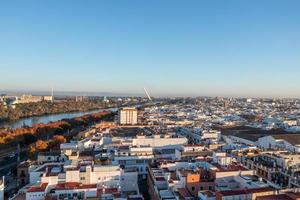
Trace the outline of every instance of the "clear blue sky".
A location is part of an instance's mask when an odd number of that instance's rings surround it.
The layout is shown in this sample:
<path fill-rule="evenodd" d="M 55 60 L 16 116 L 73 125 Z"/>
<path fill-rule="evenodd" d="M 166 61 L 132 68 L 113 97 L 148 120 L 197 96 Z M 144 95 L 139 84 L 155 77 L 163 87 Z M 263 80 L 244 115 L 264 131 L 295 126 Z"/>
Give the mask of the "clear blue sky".
<path fill-rule="evenodd" d="M 300 97 L 300 0 L 197 0 L 193 1 L 159 0 L 146 1 L 140 0 L 99 0 L 79 1 L 75 0 L 21 1 L 8 0 L 0 2 L 0 90 L 25 90 L 46 91 L 52 87 L 60 91 L 80 91 L 103 92 L 142 93 L 144 85 L 154 95 L 207 95 Z"/>

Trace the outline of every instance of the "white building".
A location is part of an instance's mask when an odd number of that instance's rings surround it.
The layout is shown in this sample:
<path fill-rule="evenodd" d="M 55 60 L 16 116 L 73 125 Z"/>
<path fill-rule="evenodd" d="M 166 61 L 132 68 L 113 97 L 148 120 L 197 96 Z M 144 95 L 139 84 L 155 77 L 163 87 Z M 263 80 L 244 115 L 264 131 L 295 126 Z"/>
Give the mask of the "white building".
<path fill-rule="evenodd" d="M 284 169 L 288 169 L 290 167 L 297 167 L 297 169 L 300 165 L 300 154 L 298 153 L 292 153 L 284 151 L 271 151 L 273 152 L 269 152 L 262 154 L 261 153 L 261 158 L 262 158 L 271 162 L 275 165 L 273 166 L 277 166 Z"/>
<path fill-rule="evenodd" d="M 4 200 L 4 191 L 5 185 L 4 187 L 5 184 L 4 177 L 3 175 L 2 180 L 0 180 L 0 200 Z"/>
<path fill-rule="evenodd" d="M 222 166 L 231 164 L 234 160 L 235 162 L 235 159 L 229 156 L 227 156 L 226 152 L 213 152 L 213 160 L 214 162 L 220 164 L 218 165 L 222 165 Z"/>
<path fill-rule="evenodd" d="M 26 192 L 26 200 L 44 200 L 46 195 L 52 195 L 56 196 L 60 199 L 65 198 L 69 198 L 81 197 L 81 199 L 85 199 L 89 197 L 97 197 L 97 191 L 101 188 L 115 188 L 121 191 L 118 192 L 134 192 L 135 194 L 139 194 L 138 183 L 138 171 L 134 168 L 121 169 L 118 165 L 95 165 L 84 163 L 80 164 L 74 160 L 70 162 L 60 163 L 46 163 L 36 168 L 30 172 L 30 182 L 28 190 Z M 51 189 L 51 194 L 49 194 Z"/>
<path fill-rule="evenodd" d="M 187 144 L 188 140 L 184 137 L 171 137 L 170 135 L 166 135 L 163 137 L 159 135 L 154 135 L 153 137 L 139 136 L 136 137 L 138 138 L 134 138 L 132 144 L 134 145 L 132 146 L 145 147 L 154 147 L 152 148 L 161 147 L 169 147 L 171 146 L 178 147 L 178 149 L 180 149 L 182 145 Z"/>
<path fill-rule="evenodd" d="M 79 199 L 96 198 L 97 196 L 97 185 L 95 184 L 90 184 L 86 185 L 77 183 L 73 183 L 69 182 L 71 183 L 61 183 L 56 185 L 54 189 L 55 193 L 55 196 L 59 197 L 57 198 L 60 199 Z"/>
<path fill-rule="evenodd" d="M 138 191 L 138 172 L 133 168 L 126 168 L 128 169 L 124 169 L 121 174 L 121 189 L 123 192 L 127 192 Z"/>
<path fill-rule="evenodd" d="M 127 149 L 121 148 L 115 151 L 115 153 L 113 161 L 114 163 L 122 166 L 126 169 L 124 170 L 131 169 L 135 168 L 138 174 L 141 179 L 145 179 L 147 174 L 147 170 L 148 164 L 149 164 L 153 161 L 154 157 L 153 152 L 153 148 L 151 147 L 131 147 Z"/>
<path fill-rule="evenodd" d="M 263 137 L 258 139 L 258 146 L 265 149 L 283 149 L 292 152 L 300 152 L 300 135 L 298 134 L 279 134 L 277 135 L 272 135 Z"/>
<path fill-rule="evenodd" d="M 214 130 L 211 130 L 207 131 L 202 131 L 202 136 L 201 138 L 202 140 L 209 139 L 217 141 L 219 140 L 221 136 L 221 132 L 219 131 Z"/>
<path fill-rule="evenodd" d="M 39 185 L 31 186 L 26 192 L 26 200 L 41 200 L 45 199 L 45 197 L 47 192 L 47 188 L 48 184 L 47 183 L 43 183 Z"/>
<path fill-rule="evenodd" d="M 119 124 L 124 125 L 136 125 L 137 123 L 137 110 L 136 108 L 132 108 L 126 107 L 127 108 L 122 108 L 119 112 Z"/>

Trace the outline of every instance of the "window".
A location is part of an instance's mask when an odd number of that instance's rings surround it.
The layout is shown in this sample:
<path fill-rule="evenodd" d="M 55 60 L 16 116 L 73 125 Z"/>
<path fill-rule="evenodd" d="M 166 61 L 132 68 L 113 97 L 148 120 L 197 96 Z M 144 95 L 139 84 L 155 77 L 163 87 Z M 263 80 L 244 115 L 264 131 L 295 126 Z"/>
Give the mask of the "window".
<path fill-rule="evenodd" d="M 140 164 L 145 162 L 143 161 L 145 160 L 136 160 L 136 163 Z"/>
<path fill-rule="evenodd" d="M 191 189 L 193 191 L 195 191 L 195 187 L 193 185 Z"/>

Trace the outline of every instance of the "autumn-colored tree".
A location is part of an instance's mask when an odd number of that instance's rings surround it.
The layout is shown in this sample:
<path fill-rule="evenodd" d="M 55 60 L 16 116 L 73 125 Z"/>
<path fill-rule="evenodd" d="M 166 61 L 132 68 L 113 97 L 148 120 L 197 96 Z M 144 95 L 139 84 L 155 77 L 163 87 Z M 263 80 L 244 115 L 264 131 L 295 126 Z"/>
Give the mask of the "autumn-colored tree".
<path fill-rule="evenodd" d="M 115 113 L 107 112 L 103 111 L 105 112 L 100 112 L 71 119 L 67 119 L 59 121 L 46 124 L 37 124 L 32 127 L 28 127 L 20 128 L 13 130 L 0 130 L 0 149 L 4 149 L 8 145 L 20 143 L 26 146 L 30 145 L 31 151 L 34 152 L 37 150 L 44 150 L 48 148 L 49 143 L 51 147 L 53 142 L 62 143 L 66 141 L 65 139 L 76 135 L 76 131 L 71 132 L 73 128 L 83 128 L 89 124 L 95 123 L 101 120 L 110 120 Z M 57 132 L 64 135 L 64 140 L 61 136 L 53 141 L 52 139 Z M 43 140 L 50 140 L 46 144 Z M 34 143 L 37 139 L 41 140 Z"/>
<path fill-rule="evenodd" d="M 67 140 L 64 136 L 60 135 L 55 135 L 49 142 L 49 148 L 51 148 L 51 150 L 55 150 L 59 149 L 59 145 L 62 143 L 66 143 L 67 141 Z"/>
<path fill-rule="evenodd" d="M 65 137 L 61 135 L 56 135 L 53 137 L 53 141 L 56 143 L 60 143 L 59 144 L 63 143 L 67 143 L 65 142 L 67 141 Z"/>
<path fill-rule="evenodd" d="M 42 140 L 38 140 L 38 141 L 30 145 L 28 149 L 29 156 L 32 158 L 35 157 L 38 152 L 45 150 L 48 148 L 48 144 L 47 142 Z"/>
<path fill-rule="evenodd" d="M 35 156 L 36 152 L 35 144 L 31 144 L 30 146 L 29 144 L 28 150 L 28 154 L 30 158 L 33 158 Z"/>
<path fill-rule="evenodd" d="M 48 143 L 42 140 L 38 140 L 35 144 L 36 149 L 39 150 L 46 150 L 48 147 Z"/>

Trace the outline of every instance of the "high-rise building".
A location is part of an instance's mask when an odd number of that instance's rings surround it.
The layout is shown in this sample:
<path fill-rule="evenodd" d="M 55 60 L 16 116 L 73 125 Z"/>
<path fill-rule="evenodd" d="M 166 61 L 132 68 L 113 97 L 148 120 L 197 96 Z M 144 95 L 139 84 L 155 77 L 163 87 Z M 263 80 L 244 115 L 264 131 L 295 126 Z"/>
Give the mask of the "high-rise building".
<path fill-rule="evenodd" d="M 137 124 L 137 110 L 136 108 L 124 107 L 126 108 L 122 108 L 119 112 L 119 124 L 124 125 L 133 125 Z"/>

